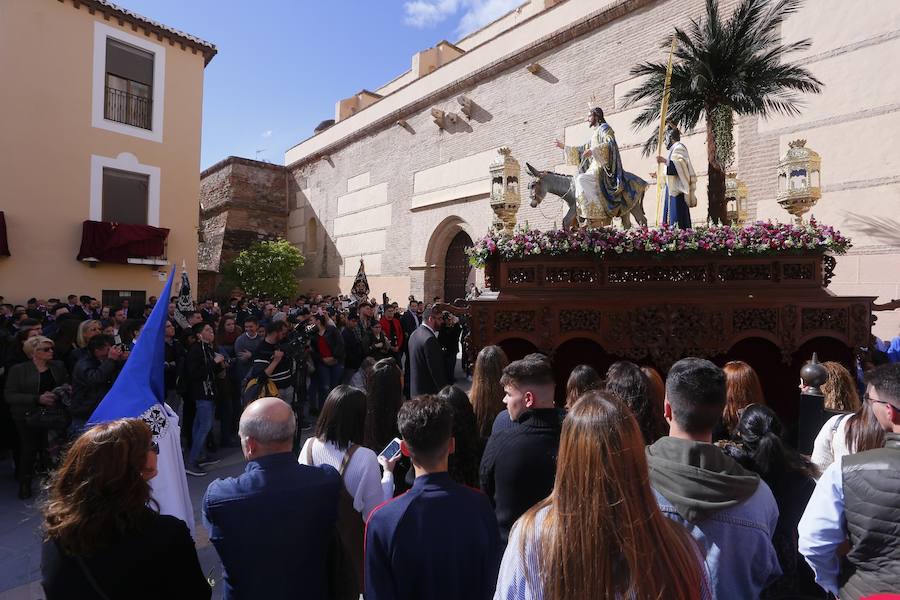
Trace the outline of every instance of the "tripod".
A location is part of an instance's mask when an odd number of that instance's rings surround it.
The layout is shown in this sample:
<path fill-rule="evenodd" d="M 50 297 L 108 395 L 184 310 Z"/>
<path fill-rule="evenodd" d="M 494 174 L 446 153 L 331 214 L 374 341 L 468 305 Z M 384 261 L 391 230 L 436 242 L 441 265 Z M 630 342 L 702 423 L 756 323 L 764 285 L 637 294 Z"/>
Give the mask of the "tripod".
<path fill-rule="evenodd" d="M 307 401 L 307 360 L 305 349 L 299 359 L 295 358 L 294 363 L 293 397 L 291 402 L 291 406 L 293 411 L 296 424 L 293 446 L 293 454 L 298 457 L 301 448 L 302 428 L 304 420 L 303 409 Z"/>

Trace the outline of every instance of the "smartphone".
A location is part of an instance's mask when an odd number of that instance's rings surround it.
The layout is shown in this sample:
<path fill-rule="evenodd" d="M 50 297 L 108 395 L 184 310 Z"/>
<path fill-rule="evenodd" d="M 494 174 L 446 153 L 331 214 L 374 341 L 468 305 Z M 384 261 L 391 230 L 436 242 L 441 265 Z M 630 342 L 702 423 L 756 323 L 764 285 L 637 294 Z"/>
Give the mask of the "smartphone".
<path fill-rule="evenodd" d="M 400 438 L 394 438 L 381 452 L 379 455 L 389 461 L 393 459 L 401 453 L 400 445 Z"/>

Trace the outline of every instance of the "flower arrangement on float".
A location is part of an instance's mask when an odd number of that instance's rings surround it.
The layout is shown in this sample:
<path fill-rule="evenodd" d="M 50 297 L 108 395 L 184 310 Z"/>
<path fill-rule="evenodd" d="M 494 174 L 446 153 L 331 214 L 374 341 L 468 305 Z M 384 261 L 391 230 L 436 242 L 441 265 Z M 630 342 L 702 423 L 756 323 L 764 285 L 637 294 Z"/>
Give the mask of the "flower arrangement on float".
<path fill-rule="evenodd" d="M 497 257 L 507 261 L 539 255 L 553 256 L 590 255 L 598 257 L 636 253 L 656 256 L 681 254 L 686 256 L 707 253 L 734 256 L 754 256 L 788 253 L 829 252 L 833 254 L 844 254 L 852 246 L 851 241 L 831 226 L 821 225 L 814 218 L 803 224 L 788 224 L 762 221 L 743 225 L 707 226 L 685 229 L 663 225 L 657 228 L 642 227 L 625 230 L 609 227 L 590 229 L 585 228 L 543 231 L 524 228 L 511 234 L 491 232 L 477 241 L 467 251 L 471 265 L 481 268 L 492 258 Z"/>

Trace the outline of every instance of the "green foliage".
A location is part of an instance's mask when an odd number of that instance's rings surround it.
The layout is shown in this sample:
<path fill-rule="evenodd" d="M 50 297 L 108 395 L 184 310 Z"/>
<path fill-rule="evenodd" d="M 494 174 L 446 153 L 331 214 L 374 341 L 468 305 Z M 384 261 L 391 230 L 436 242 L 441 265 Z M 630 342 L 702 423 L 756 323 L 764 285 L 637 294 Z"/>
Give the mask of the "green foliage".
<path fill-rule="evenodd" d="M 716 158 L 723 171 L 727 171 L 732 165 L 734 161 L 734 138 L 733 134 L 734 120 L 734 114 L 732 109 L 726 105 L 718 105 L 712 111 L 711 119 L 716 146 Z"/>
<path fill-rule="evenodd" d="M 303 265 L 305 260 L 299 249 L 286 240 L 279 240 L 256 243 L 240 253 L 229 266 L 229 273 L 233 273 L 241 289 L 250 296 L 289 297 L 296 293 L 297 283 L 295 271 Z"/>
<path fill-rule="evenodd" d="M 728 21 L 721 18 L 717 0 L 707 0 L 705 18 L 692 20 L 686 29 L 675 28 L 674 36 L 676 40 L 667 120 L 686 132 L 696 127 L 704 115 L 708 125 L 715 122 L 714 110 L 721 105 L 740 115 L 768 116 L 772 114 L 799 115 L 800 93 L 820 93 L 823 84 L 806 68 L 787 61 L 788 54 L 808 49 L 812 41 L 806 39 L 786 44 L 781 43 L 781 26 L 785 18 L 797 11 L 803 0 L 742 0 Z M 646 102 L 646 107 L 632 122 L 636 130 L 651 125 L 658 126 L 667 62 L 644 62 L 631 69 L 632 75 L 646 78 L 641 85 L 626 95 L 625 106 Z M 656 151 L 656 131 L 643 147 L 645 155 Z M 661 44 L 668 51 L 672 40 L 671 36 Z"/>

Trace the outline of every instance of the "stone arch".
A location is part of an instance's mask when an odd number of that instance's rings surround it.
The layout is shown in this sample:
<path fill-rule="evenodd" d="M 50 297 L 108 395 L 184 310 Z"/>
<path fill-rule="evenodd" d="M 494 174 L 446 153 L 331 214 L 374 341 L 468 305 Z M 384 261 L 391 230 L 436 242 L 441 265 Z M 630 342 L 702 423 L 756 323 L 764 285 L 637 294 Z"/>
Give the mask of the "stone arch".
<path fill-rule="evenodd" d="M 444 296 L 445 261 L 448 249 L 452 241 L 460 232 L 464 232 L 473 240 L 477 239 L 473 229 L 470 224 L 459 216 L 452 215 L 442 220 L 435 228 L 426 248 L 425 259 L 426 266 L 424 274 L 423 298 L 427 301 L 436 296 Z"/>

